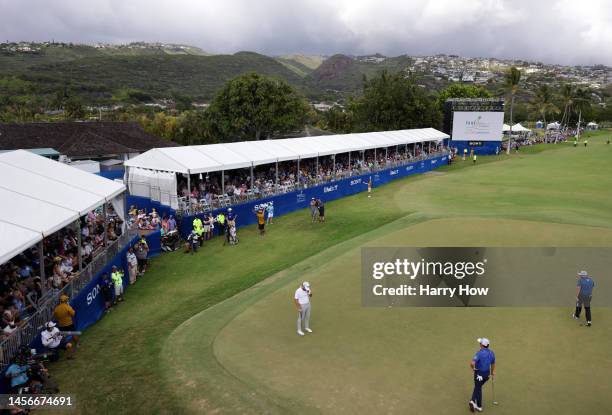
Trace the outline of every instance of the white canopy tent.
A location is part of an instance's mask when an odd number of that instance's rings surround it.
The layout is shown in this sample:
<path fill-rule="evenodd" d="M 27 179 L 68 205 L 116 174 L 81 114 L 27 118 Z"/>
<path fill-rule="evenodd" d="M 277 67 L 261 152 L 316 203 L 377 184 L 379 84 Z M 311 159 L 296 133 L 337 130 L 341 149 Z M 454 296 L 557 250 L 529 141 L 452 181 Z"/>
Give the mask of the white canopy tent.
<path fill-rule="evenodd" d="M 512 126 L 512 132 L 522 133 L 531 132 L 531 130 L 523 126 L 519 123 L 518 123 Z"/>
<path fill-rule="evenodd" d="M 432 128 L 323 136 L 271 140 L 250 141 L 234 143 L 162 148 L 153 149 L 126 161 L 124 165 L 129 168 L 136 168 L 181 173 L 195 174 L 205 172 L 222 171 L 243 168 L 280 161 L 296 160 L 356 151 L 433 141 L 440 142 L 450 136 Z"/>
<path fill-rule="evenodd" d="M 294 160 L 299 164 L 300 160 L 347 153 L 383 148 L 429 142 L 440 142 L 450 136 L 432 128 L 420 129 L 334 135 L 286 139 L 251 141 L 205 145 L 152 149 L 123 163 L 128 169 L 128 185 L 132 194 L 145 196 L 154 192 L 147 189 L 155 186 L 155 172 L 181 173 L 187 176 L 187 187 L 191 188 L 190 175 L 207 172 L 222 172 L 221 184 L 225 184 L 224 175 L 227 170 L 251 168 L 251 180 L 253 180 L 253 170 L 256 166 Z"/>
<path fill-rule="evenodd" d="M 510 130 L 510 125 L 504 123 L 503 126 L 503 130 L 501 131 L 505 132 L 509 132 Z"/>
<path fill-rule="evenodd" d="M 559 130 L 560 128 L 560 123 L 558 122 L 552 122 L 554 123 L 549 123 L 546 127 L 547 130 Z"/>
<path fill-rule="evenodd" d="M 90 211 L 106 202 L 114 202 L 126 190 L 124 185 L 23 150 L 17 150 L 0 154 L 0 198 L 6 202 L 0 205 L 0 228 L 3 232 L 0 244 L 0 263 L 4 263 L 15 255 L 40 241 L 45 237 L 74 222 Z M 118 211 L 119 216 L 123 216 L 123 212 Z"/>

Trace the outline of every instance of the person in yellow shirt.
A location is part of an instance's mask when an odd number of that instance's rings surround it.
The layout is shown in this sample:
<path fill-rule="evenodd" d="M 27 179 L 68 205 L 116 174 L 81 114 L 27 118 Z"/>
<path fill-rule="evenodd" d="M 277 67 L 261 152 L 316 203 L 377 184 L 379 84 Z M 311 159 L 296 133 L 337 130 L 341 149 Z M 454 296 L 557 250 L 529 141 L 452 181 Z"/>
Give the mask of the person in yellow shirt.
<path fill-rule="evenodd" d="M 256 213 L 256 214 L 258 221 L 258 227 L 261 236 L 264 236 L 265 232 L 265 216 L 264 211 L 261 207 Z"/>
<path fill-rule="evenodd" d="M 75 311 L 68 303 L 69 297 L 66 295 L 60 295 L 60 303 L 56 307 L 53 314 L 56 321 L 57 321 L 59 330 L 62 331 L 76 331 L 74 323 Z M 80 343 L 78 336 L 72 335 L 73 340 L 78 348 Z"/>

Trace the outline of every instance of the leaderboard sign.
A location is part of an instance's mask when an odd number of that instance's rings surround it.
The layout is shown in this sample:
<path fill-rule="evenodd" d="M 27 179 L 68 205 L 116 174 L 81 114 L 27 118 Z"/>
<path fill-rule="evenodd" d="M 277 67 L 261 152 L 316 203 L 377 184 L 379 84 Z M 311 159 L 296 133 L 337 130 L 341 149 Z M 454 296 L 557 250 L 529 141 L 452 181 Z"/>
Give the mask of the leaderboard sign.
<path fill-rule="evenodd" d="M 500 141 L 503 133 L 503 124 L 504 112 L 467 112 L 455 111 L 453 114 L 452 139 L 455 140 L 479 142 L 486 141 Z"/>

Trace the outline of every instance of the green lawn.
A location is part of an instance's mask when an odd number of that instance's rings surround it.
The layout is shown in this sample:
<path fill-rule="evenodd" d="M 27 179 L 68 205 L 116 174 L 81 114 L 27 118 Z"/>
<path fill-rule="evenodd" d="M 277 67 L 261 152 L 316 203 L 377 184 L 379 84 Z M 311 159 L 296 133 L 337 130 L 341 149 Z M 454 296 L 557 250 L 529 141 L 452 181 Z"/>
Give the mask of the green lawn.
<path fill-rule="evenodd" d="M 206 412 L 241 413 L 284 412 L 292 408 L 300 412 L 335 411 L 324 401 L 310 402 L 316 391 L 307 397 L 296 397 L 277 388 L 284 378 L 261 378 L 262 372 L 253 372 L 242 366 L 235 354 L 251 343 L 258 345 L 254 359 L 269 357 L 269 333 L 256 331 L 235 341 L 236 348 L 218 346 L 232 337 L 230 325 L 215 347 L 215 337 L 236 316 L 235 325 L 250 312 L 248 307 L 259 302 L 275 305 L 271 295 L 317 267 L 333 267 L 338 258 L 351 258 L 350 253 L 362 245 L 381 238 L 402 242 L 436 244 L 435 240 L 419 239 L 429 226 L 440 226 L 440 219 L 469 218 L 473 225 L 459 233 L 470 238 L 448 238 L 458 244 L 512 241 L 516 244 L 545 242 L 560 245 L 577 244 L 610 245 L 612 241 L 612 163 L 612 149 L 603 142 L 604 132 L 598 132 L 586 149 L 564 144 L 532 147 L 510 156 L 481 157 L 476 166 L 462 162 L 438 170 L 441 174 L 429 174 L 398 181 L 376 189 L 371 201 L 362 194 L 327 204 L 328 224 L 310 224 L 305 210 L 276 219 L 265 238 L 259 238 L 253 226 L 240 230 L 241 242 L 238 247 L 223 247 L 220 240 L 211 241 L 197 255 L 167 254 L 153 261 L 150 273 L 127 291 L 126 301 L 83 335 L 83 345 L 76 360 L 53 365 L 52 369 L 64 392 L 76 394 L 82 413 L 163 413 Z M 511 231 L 491 232 L 497 218 L 521 220 L 499 224 Z M 345 373 L 352 379 L 359 375 L 359 366 L 351 365 L 356 372 Z M 420 228 L 412 239 L 395 233 L 404 230 L 410 235 Z M 285 317 L 284 310 L 271 308 L 271 314 Z M 275 333 L 285 333 L 284 322 L 273 329 Z M 533 225 L 524 221 L 545 222 L 550 225 Z M 286 376 L 286 389 L 291 387 L 291 376 Z M 442 227 L 452 231 L 453 226 Z"/>

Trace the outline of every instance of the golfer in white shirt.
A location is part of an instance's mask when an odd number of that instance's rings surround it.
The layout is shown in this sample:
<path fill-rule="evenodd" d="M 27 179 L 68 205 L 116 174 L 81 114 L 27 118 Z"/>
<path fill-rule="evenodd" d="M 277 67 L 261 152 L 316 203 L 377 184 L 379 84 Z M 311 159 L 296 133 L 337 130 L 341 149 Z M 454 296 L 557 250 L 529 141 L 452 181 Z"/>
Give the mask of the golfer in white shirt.
<path fill-rule="evenodd" d="M 309 322 L 311 309 L 310 298 L 312 295 L 309 282 L 303 282 L 299 288 L 295 292 L 294 298 L 294 302 L 298 311 L 297 328 L 297 332 L 299 336 L 304 336 L 304 331 L 311 333 L 313 332 L 309 327 Z M 305 329 L 302 332 L 302 326 Z"/>

